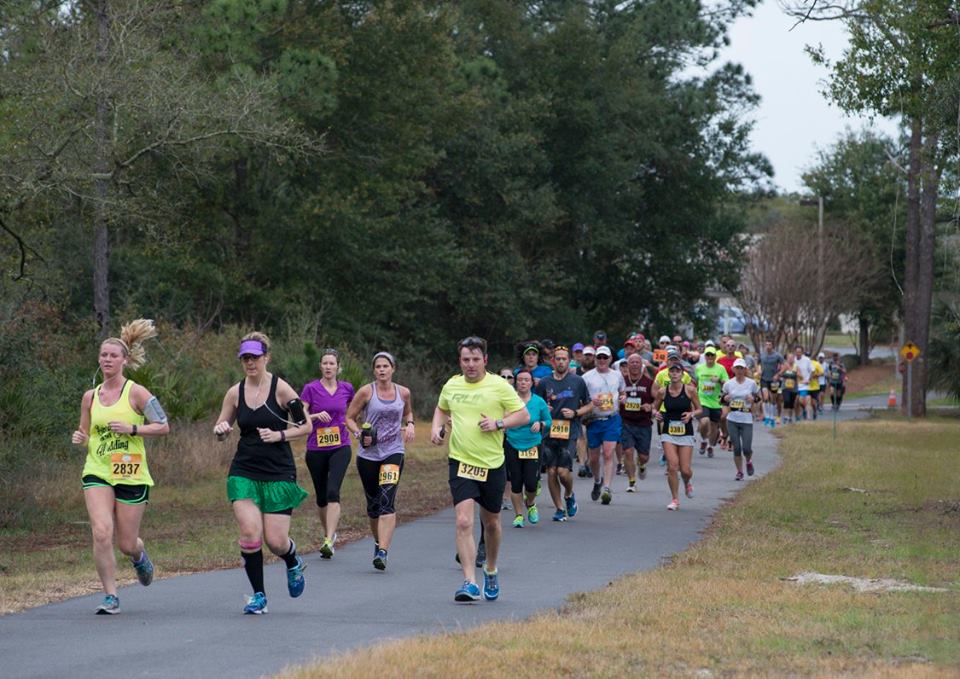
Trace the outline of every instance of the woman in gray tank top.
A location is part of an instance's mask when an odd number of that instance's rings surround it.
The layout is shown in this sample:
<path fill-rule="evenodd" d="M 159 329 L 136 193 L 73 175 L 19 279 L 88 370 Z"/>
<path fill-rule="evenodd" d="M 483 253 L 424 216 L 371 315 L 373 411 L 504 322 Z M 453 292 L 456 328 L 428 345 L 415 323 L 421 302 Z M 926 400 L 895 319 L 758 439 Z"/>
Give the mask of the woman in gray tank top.
<path fill-rule="evenodd" d="M 373 359 L 374 382 L 363 386 L 358 390 L 347 411 L 346 426 L 361 444 L 356 460 L 357 468 L 364 489 L 371 532 L 375 540 L 373 566 L 379 570 L 385 570 L 388 553 L 396 523 L 395 498 L 403 466 L 405 442 L 413 442 L 415 434 L 410 390 L 391 381 L 396 365 L 395 359 L 389 352 L 378 352 Z M 371 427 L 362 428 L 360 422 Z"/>

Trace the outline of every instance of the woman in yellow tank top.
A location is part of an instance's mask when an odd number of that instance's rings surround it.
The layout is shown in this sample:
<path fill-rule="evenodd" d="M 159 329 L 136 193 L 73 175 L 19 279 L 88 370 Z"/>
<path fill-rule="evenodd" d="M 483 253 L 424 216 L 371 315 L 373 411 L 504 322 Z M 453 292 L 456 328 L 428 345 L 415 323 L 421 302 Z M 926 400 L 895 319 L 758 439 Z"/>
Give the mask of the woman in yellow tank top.
<path fill-rule="evenodd" d="M 88 448 L 82 475 L 84 495 L 92 530 L 95 565 L 105 593 L 104 601 L 96 610 L 96 614 L 115 614 L 120 612 L 116 586 L 116 563 L 112 536 L 116 532 L 118 549 L 129 557 L 141 584 L 148 585 L 152 582 L 154 569 L 139 535 L 139 529 L 153 483 L 147 464 L 144 436 L 165 436 L 169 431 L 167 417 L 156 398 L 144 387 L 125 378 L 124 366 L 135 368 L 144 362 L 143 341 L 157 335 L 152 321 L 139 319 L 122 327 L 120 338 L 110 338 L 101 343 L 98 362 L 104 378 L 102 383 L 83 395 L 79 428 L 72 434 L 72 443 Z"/>

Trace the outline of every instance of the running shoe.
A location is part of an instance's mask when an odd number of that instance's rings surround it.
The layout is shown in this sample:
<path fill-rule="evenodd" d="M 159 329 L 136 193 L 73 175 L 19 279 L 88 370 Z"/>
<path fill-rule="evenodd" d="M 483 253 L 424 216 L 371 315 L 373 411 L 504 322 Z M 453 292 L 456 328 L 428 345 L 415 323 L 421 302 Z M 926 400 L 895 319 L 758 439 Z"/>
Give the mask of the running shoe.
<path fill-rule="evenodd" d="M 94 612 L 98 615 L 112 615 L 120 613 L 119 598 L 115 595 L 105 595 L 102 603 L 97 608 Z"/>
<path fill-rule="evenodd" d="M 735 481 L 742 481 L 744 477 L 744 476 L 742 471 L 738 471 L 735 477 Z"/>
<path fill-rule="evenodd" d="M 755 472 L 755 469 L 753 464 L 752 461 L 747 461 L 746 465 L 747 475 L 749 476 L 753 476 Z"/>
<path fill-rule="evenodd" d="M 598 482 L 593 484 L 593 488 L 591 492 L 591 500 L 596 501 L 600 498 L 601 490 L 601 484 Z"/>
<path fill-rule="evenodd" d="M 483 595 L 486 600 L 493 601 L 499 597 L 500 589 L 498 575 L 498 571 L 494 571 L 493 573 L 488 573 L 484 567 L 483 572 L 484 581 L 483 590 Z"/>
<path fill-rule="evenodd" d="M 581 465 L 578 470 L 577 474 L 579 478 L 585 478 L 586 476 L 586 467 L 585 465 Z"/>
<path fill-rule="evenodd" d="M 556 522 L 565 522 L 567 519 L 567 515 L 565 511 L 561 509 L 557 509 L 553 515 L 552 520 Z"/>
<path fill-rule="evenodd" d="M 700 455 L 704 455 L 706 451 L 707 443 L 706 441 L 701 441 L 699 452 Z"/>
<path fill-rule="evenodd" d="M 608 486 L 604 486 L 600 497 L 602 505 L 609 505 L 612 499 L 612 492 Z"/>
<path fill-rule="evenodd" d="M 539 521 L 539 511 L 536 505 L 528 507 L 527 513 L 527 517 L 531 525 L 532 524 L 537 524 Z"/>
<path fill-rule="evenodd" d="M 627 493 L 635 493 L 636 491 L 636 482 L 634 481 L 630 481 L 626 490 Z"/>
<path fill-rule="evenodd" d="M 378 542 L 375 540 L 373 554 L 375 558 L 380 550 L 380 547 Z M 459 564 L 459 559 L 457 559 L 457 560 Z"/>
<path fill-rule="evenodd" d="M 263 592 L 258 592 L 249 598 L 247 603 L 243 610 L 244 614 L 260 615 L 268 612 L 267 607 L 267 600 Z"/>
<path fill-rule="evenodd" d="M 141 555 L 141 561 L 133 563 L 140 585 L 147 586 L 152 583 L 154 574 L 154 566 L 144 549 Z"/>
<path fill-rule="evenodd" d="M 694 488 L 692 483 L 688 482 L 685 487 L 685 491 L 686 497 L 692 499 L 694 496 Z"/>
<path fill-rule="evenodd" d="M 484 542 L 479 542 L 475 560 L 475 566 L 479 568 L 483 566 L 486 560 L 486 551 Z"/>
<path fill-rule="evenodd" d="M 709 446 L 707 450 L 707 457 L 709 458 L 713 458 L 714 456 L 714 450 L 713 446 Z"/>
<path fill-rule="evenodd" d="M 524 523 L 525 523 L 523 515 L 517 514 L 511 525 L 516 528 L 520 528 L 524 527 Z"/>
<path fill-rule="evenodd" d="M 326 537 L 319 551 L 322 559 L 331 559 L 335 552 L 335 546 L 334 546 L 337 536 L 336 532 L 332 538 Z"/>
<path fill-rule="evenodd" d="M 455 601 L 460 602 L 470 602 L 479 601 L 481 596 L 480 588 L 474 583 L 468 580 L 466 580 L 460 588 L 455 592 Z"/>
<path fill-rule="evenodd" d="M 305 585 L 305 580 L 302 573 L 306 568 L 306 564 L 299 554 L 296 557 L 297 561 L 296 565 L 287 569 L 287 582 L 289 595 L 294 598 L 298 597 L 303 593 Z"/>
<path fill-rule="evenodd" d="M 539 478 L 538 477 L 536 493 L 536 497 L 538 497 L 541 495 L 542 487 L 541 479 Z"/>
<path fill-rule="evenodd" d="M 666 459 L 665 454 L 662 454 L 659 461 L 659 465 L 662 467 L 666 466 Z"/>
<path fill-rule="evenodd" d="M 575 493 L 570 496 L 565 498 L 566 508 L 566 513 L 569 518 L 573 518 L 577 514 L 578 510 L 578 505 L 575 498 Z"/>
<path fill-rule="evenodd" d="M 679 504 L 678 500 L 674 499 L 666 506 L 667 510 L 674 511 L 678 510 L 679 506 Z"/>
<path fill-rule="evenodd" d="M 646 466 L 644 465 L 640 465 L 642 466 L 639 466 L 638 474 L 638 478 L 641 480 L 645 480 L 647 475 L 646 470 Z"/>
<path fill-rule="evenodd" d="M 623 471 L 623 467 L 622 463 L 618 463 L 616 467 L 615 475 L 622 475 Z"/>
<path fill-rule="evenodd" d="M 373 560 L 373 565 L 377 570 L 384 571 L 386 568 L 388 556 L 386 550 L 382 549 L 378 549 L 377 553 Z"/>
<path fill-rule="evenodd" d="M 592 469 L 588 466 L 590 465 L 586 465 L 585 470 L 585 477 L 588 478 L 593 478 L 593 476 Z"/>

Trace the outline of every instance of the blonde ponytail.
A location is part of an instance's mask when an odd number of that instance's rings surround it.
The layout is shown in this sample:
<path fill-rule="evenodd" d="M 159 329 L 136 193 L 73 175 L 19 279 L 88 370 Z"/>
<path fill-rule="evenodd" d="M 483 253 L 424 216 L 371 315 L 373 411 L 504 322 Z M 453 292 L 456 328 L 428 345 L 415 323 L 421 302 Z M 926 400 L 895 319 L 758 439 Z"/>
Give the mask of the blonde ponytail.
<path fill-rule="evenodd" d="M 112 337 L 104 340 L 104 343 L 113 343 L 122 347 L 124 356 L 128 358 L 128 365 L 130 369 L 136 369 L 145 363 L 146 357 L 143 343 L 148 339 L 154 338 L 158 334 L 152 319 L 137 319 L 122 326 L 119 338 Z"/>

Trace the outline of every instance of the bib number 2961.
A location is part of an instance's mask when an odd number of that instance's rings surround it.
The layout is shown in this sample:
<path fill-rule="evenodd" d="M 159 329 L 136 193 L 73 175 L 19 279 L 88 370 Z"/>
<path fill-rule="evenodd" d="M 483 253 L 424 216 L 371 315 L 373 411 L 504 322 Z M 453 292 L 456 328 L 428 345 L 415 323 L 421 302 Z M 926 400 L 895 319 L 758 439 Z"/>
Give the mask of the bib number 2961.
<path fill-rule="evenodd" d="M 382 486 L 387 485 L 394 485 L 398 484 L 400 475 L 400 466 L 395 464 L 381 464 L 379 472 L 378 485 Z"/>
<path fill-rule="evenodd" d="M 461 462 L 458 468 L 457 475 L 458 477 L 480 482 L 484 482 L 487 480 L 489 469 L 468 464 Z"/>

